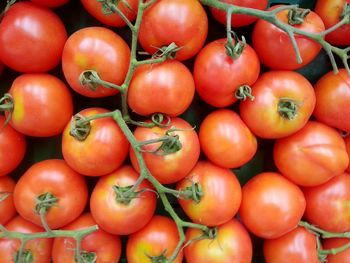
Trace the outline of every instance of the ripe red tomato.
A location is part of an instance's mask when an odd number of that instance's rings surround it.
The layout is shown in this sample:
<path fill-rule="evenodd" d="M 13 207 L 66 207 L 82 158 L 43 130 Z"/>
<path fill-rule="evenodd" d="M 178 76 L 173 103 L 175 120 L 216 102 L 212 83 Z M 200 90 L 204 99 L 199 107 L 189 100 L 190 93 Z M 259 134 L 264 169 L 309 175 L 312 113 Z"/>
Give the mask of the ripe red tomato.
<path fill-rule="evenodd" d="M 241 187 L 235 174 L 228 169 L 224 169 L 209 162 L 200 161 L 187 176 L 177 184 L 176 189 L 179 190 L 185 190 L 192 187 L 193 183 L 198 183 L 204 196 L 199 196 L 199 203 L 192 199 L 187 199 L 179 198 L 179 202 L 185 213 L 193 222 L 210 226 L 217 226 L 227 222 L 234 217 L 238 210 L 241 203 Z"/>
<path fill-rule="evenodd" d="M 254 101 L 248 100 L 240 102 L 240 114 L 242 119 L 255 135 L 264 138 L 274 139 L 284 137 L 292 134 L 301 129 L 306 123 L 310 117 L 315 106 L 315 96 L 313 88 L 307 79 L 298 73 L 290 71 L 270 71 L 263 74 L 252 87 L 252 93 L 255 98 Z"/>
<path fill-rule="evenodd" d="M 0 176 L 3 176 L 13 171 L 22 161 L 26 151 L 26 141 L 25 137 L 14 129 L 9 125 L 5 125 L 5 117 L 0 115 Z"/>
<path fill-rule="evenodd" d="M 347 153 L 349 158 L 349 165 L 347 169 L 347 172 L 350 172 L 350 136 L 346 136 L 344 140 L 345 140 Z"/>
<path fill-rule="evenodd" d="M 201 98 L 207 103 L 216 107 L 225 107 L 231 105 L 236 101 L 235 92 L 240 86 L 247 85 L 253 85 L 258 78 L 260 70 L 260 63 L 257 55 L 253 49 L 247 44 L 239 58 L 235 59 L 228 56 L 225 46 L 227 39 L 218 39 L 206 45 L 199 53 L 196 58 L 194 68 L 194 77 L 197 91 Z"/>
<path fill-rule="evenodd" d="M 174 117 L 180 115 L 188 108 L 192 101 L 195 91 L 195 86 L 192 74 L 185 65 L 175 60 L 170 60 L 163 63 L 142 66 L 136 70 L 129 87 L 128 94 L 128 103 L 131 109 L 138 114 L 146 116 L 156 113 L 162 113 Z"/>
<path fill-rule="evenodd" d="M 222 2 L 239 6 L 243 7 L 252 8 L 260 10 L 265 10 L 267 7 L 269 1 L 267 0 L 220 0 L 220 2 Z M 240 14 L 234 14 L 231 18 L 231 25 L 234 27 L 240 27 L 248 25 L 256 21 L 258 19 L 256 18 L 251 16 Z M 217 21 L 224 25 L 226 25 L 226 16 L 227 16 L 226 12 L 214 8 L 210 8 L 212 14 Z"/>
<path fill-rule="evenodd" d="M 10 177 L 5 175 L 0 177 L 0 224 L 3 225 L 6 223 L 16 215 L 16 210 L 14 204 L 13 197 L 13 193 L 15 186 L 15 181 Z"/>
<path fill-rule="evenodd" d="M 129 143 L 116 122 L 111 118 L 101 118 L 90 121 L 90 132 L 84 140 L 77 139 L 71 135 L 71 122 L 67 124 L 62 136 L 62 150 L 63 156 L 68 165 L 76 171 L 81 174 L 89 176 L 101 176 L 112 172 L 120 166 L 127 157 L 129 150 Z M 108 112 L 108 110 L 100 108 L 87 108 L 78 113 L 82 116 L 87 117 Z"/>
<path fill-rule="evenodd" d="M 13 97 L 14 109 L 11 115 L 10 123 L 13 128 L 26 135 L 40 137 L 47 137 L 60 134 L 71 117 L 73 110 L 73 103 L 71 94 L 69 90 L 63 82 L 55 76 L 47 74 L 23 74 L 16 78 L 8 92 Z"/>
<path fill-rule="evenodd" d="M 346 113 L 350 112 L 350 77 L 345 69 L 340 69 L 338 74 L 334 74 L 333 71 L 328 73 L 321 78 L 315 85 L 316 103 L 315 109 L 313 114 L 318 120 L 328 125 L 345 131 L 350 133 L 350 115 Z"/>
<path fill-rule="evenodd" d="M 62 51 L 67 38 L 67 34 L 64 25 L 58 16 L 52 11 L 29 2 L 20 2 L 13 5 L 6 13 L 0 24 L 0 58 L 5 65 L 17 71 L 28 73 L 32 73 L 45 72 L 50 70 L 57 66 L 61 59 Z"/>
<path fill-rule="evenodd" d="M 263 250 L 266 263 L 319 263 L 317 249 L 317 243 L 315 234 L 312 233 L 302 227 L 298 227 L 293 230 L 278 238 L 274 239 L 268 239 L 264 240 Z"/>
<path fill-rule="evenodd" d="M 302 192 L 297 185 L 294 184 L 279 174 L 270 172 L 265 172 L 255 176 L 244 185 L 242 191 L 242 201 L 239 212 L 241 218 L 243 223 L 251 232 L 259 237 L 270 239 L 277 238 L 297 227 L 298 223 L 303 215 L 306 206 L 305 199 Z"/>
<path fill-rule="evenodd" d="M 43 199 L 43 195 L 48 193 L 52 195 L 50 199 L 55 197 L 57 200 L 48 203 L 55 204 L 48 209 L 45 215 L 46 220 L 50 228 L 56 229 L 69 223 L 78 217 L 84 209 L 87 202 L 88 194 L 87 186 L 84 177 L 72 170 L 63 160 L 51 159 L 38 162 L 31 166 L 20 178 L 16 185 L 14 192 L 14 198 L 15 206 L 19 214 L 26 219 L 37 225 L 42 225 L 39 214 L 37 211 L 38 207 L 37 199 Z"/>
<path fill-rule="evenodd" d="M 86 236 L 82 240 L 81 245 L 81 249 L 84 253 L 88 253 L 95 254 L 96 258 L 96 263 L 104 263 L 119 262 L 121 254 L 121 241 L 119 237 L 108 233 L 101 229 L 98 230 Z M 52 257 L 53 263 L 76 263 L 74 256 L 74 251 L 76 247 L 76 241 L 72 238 L 55 238 L 54 241 L 52 251 Z M 61 229 L 66 230 L 79 230 L 90 227 L 96 225 L 96 223 L 90 213 L 85 213 L 79 217 L 74 221 L 68 225 Z"/>
<path fill-rule="evenodd" d="M 127 235 L 136 232 L 145 226 L 151 219 L 156 208 L 156 195 L 152 192 L 153 188 L 151 184 L 145 180 L 137 187 L 136 192 L 140 192 L 132 199 L 127 201 L 122 199 L 122 196 L 114 189 L 118 186 L 121 193 L 125 192 L 128 188 L 134 185 L 139 177 L 135 170 L 130 166 L 123 166 L 114 172 L 99 179 L 91 195 L 90 204 L 91 213 L 98 224 L 101 228 L 110 233 L 120 235 Z"/>
<path fill-rule="evenodd" d="M 32 262 L 39 263 L 51 263 L 51 257 L 52 239 L 44 238 L 38 238 L 27 242 L 24 248 L 25 254 L 32 256 L 33 260 Z M 20 248 L 21 241 L 17 239 L 10 239 L 2 238 L 0 241 L 0 248 L 1 262 L 14 262 L 14 257 L 18 252 Z M 43 229 L 26 220 L 19 216 L 18 215 L 5 225 L 8 231 L 13 231 L 30 234 L 31 233 L 43 232 Z M 22 260 L 16 262 L 26 262 L 22 257 Z"/>
<path fill-rule="evenodd" d="M 286 177 L 298 185 L 307 186 L 315 186 L 325 183 L 333 177 L 341 174 L 347 169 L 349 162 L 349 158 L 346 151 L 346 147 L 343 139 L 337 131 L 330 127 L 318 122 L 310 121 L 305 126 L 305 127 L 296 133 L 288 137 L 277 140 L 274 146 L 274 150 L 273 154 L 275 163 L 280 172 Z"/>
<path fill-rule="evenodd" d="M 117 14 L 113 13 L 107 15 L 102 12 L 102 4 L 95 0 L 81 0 L 81 2 L 88 13 L 104 24 L 109 26 L 113 26 L 120 27 L 125 26 L 126 24 L 122 18 Z M 138 5 L 138 0 L 127 0 L 128 6 L 123 2 L 125 1 L 120 1 L 115 4 L 124 15 L 132 22 L 135 18 L 137 13 Z"/>
<path fill-rule="evenodd" d="M 245 164 L 253 158 L 257 150 L 257 142 L 256 138 L 241 119 L 238 114 L 228 109 L 222 109 L 214 111 L 207 115 L 201 124 L 199 134 L 201 148 L 209 160 L 218 165 L 227 168 L 236 168 Z M 238 154 L 231 154 L 233 153 L 240 153 Z"/>
<path fill-rule="evenodd" d="M 323 240 L 322 245 L 322 247 L 324 250 L 335 249 L 345 245 L 349 243 L 349 239 L 347 238 L 333 238 L 331 239 L 327 239 Z M 327 263 L 335 263 L 350 262 L 350 250 L 349 248 L 341 252 L 334 255 L 331 254 L 327 256 Z"/>
<path fill-rule="evenodd" d="M 118 35 L 109 29 L 101 27 L 88 27 L 79 30 L 72 34 L 68 39 L 64 47 L 62 57 L 62 68 L 66 79 L 70 86 L 77 92 L 88 97 L 104 97 L 114 95 L 118 93 L 118 89 L 111 89 L 100 86 L 96 87 L 96 90 L 91 90 L 87 87 L 81 85 L 79 81 L 79 77 L 82 72 L 88 70 L 95 70 L 102 80 L 114 83 L 114 84 L 119 85 L 123 83 L 129 66 L 130 56 L 130 50 L 126 42 Z"/>
<path fill-rule="evenodd" d="M 180 129 L 177 131 L 170 132 L 170 136 L 179 136 L 179 141 L 181 144 L 181 149 L 175 152 L 163 155 L 162 153 L 154 154 L 150 152 L 143 152 L 142 154 L 148 168 L 151 173 L 160 183 L 167 184 L 173 183 L 178 181 L 185 177 L 192 169 L 198 161 L 200 153 L 200 145 L 197 133 L 193 129 L 191 125 L 181 118 L 171 118 L 171 124 L 167 127 L 152 127 L 154 128 L 137 127 L 134 132 L 135 138 L 140 142 L 154 139 L 158 139 L 166 135 L 166 134 L 171 128 Z M 155 151 L 163 144 L 160 142 L 142 146 L 142 151 Z M 130 156 L 133 167 L 139 172 L 139 166 L 133 149 L 130 146 Z M 170 146 L 171 149 L 174 146 Z"/>
<path fill-rule="evenodd" d="M 146 263 L 157 262 L 163 262 L 160 260 L 158 261 L 154 258 L 164 256 L 168 259 L 172 254 L 179 241 L 179 236 L 176 224 L 173 220 L 164 216 L 155 215 L 151 220 L 146 226 L 139 231 L 130 235 L 128 239 L 126 248 L 127 262 L 130 263 L 138 263 L 142 262 Z M 183 253 L 181 250 L 173 263 L 181 263 L 183 258 Z"/>
<path fill-rule="evenodd" d="M 296 36 L 296 41 L 299 48 L 302 60 L 302 64 L 298 64 L 295 52 L 293 48 L 292 43 L 287 33 L 278 28 L 274 25 L 264 20 L 260 19 L 256 24 L 253 31 L 252 38 L 253 46 L 263 64 L 272 69 L 295 70 L 307 64 L 313 60 L 319 52 L 321 48 L 320 44 L 306 37 L 300 35 Z M 303 23 L 299 25 L 295 25 L 293 26 L 310 33 L 319 33 L 325 30 L 324 24 L 319 16 L 315 13 L 311 11 L 306 17 Z M 288 23 L 288 9 L 277 13 L 277 18 L 283 23 Z M 277 5 L 270 8 L 269 10 L 273 10 L 281 5 Z"/>
<path fill-rule="evenodd" d="M 176 54 L 176 60 L 185 60 L 194 56 L 202 47 L 206 39 L 208 30 L 208 19 L 204 9 L 198 0 L 159 0 L 152 4 L 145 12 L 142 21 L 139 33 L 139 41 L 144 50 L 152 54 L 156 52 L 160 48 L 167 46 L 173 42 L 179 47 L 182 47 Z"/>
<path fill-rule="evenodd" d="M 45 6 L 51 8 L 53 8 L 61 6 L 69 2 L 71 0 L 32 0 L 30 1 L 39 5 Z"/>
<path fill-rule="evenodd" d="M 229 263 L 235 262 L 236 263 L 252 263 L 252 243 L 249 234 L 239 221 L 234 218 L 226 223 L 218 226 L 216 238 L 212 239 L 205 239 L 195 240 L 203 234 L 199 229 L 189 228 L 186 232 L 186 237 L 187 241 L 194 240 L 190 245 L 186 246 L 184 250 L 185 259 L 187 263 Z"/>

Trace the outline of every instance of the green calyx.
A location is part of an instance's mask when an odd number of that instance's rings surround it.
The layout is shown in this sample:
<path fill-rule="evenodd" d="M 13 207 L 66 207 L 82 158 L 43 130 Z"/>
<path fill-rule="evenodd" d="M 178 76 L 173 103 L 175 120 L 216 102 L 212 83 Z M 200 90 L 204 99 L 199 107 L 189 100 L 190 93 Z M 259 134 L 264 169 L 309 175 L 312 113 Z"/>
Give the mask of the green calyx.
<path fill-rule="evenodd" d="M 90 90 L 92 91 L 96 91 L 99 85 L 99 82 L 101 79 L 99 75 L 96 71 L 92 70 L 86 70 L 81 73 L 79 77 L 79 81 L 82 86 L 86 87 Z"/>
<path fill-rule="evenodd" d="M 97 261 L 97 257 L 96 253 L 92 252 L 82 251 L 79 256 L 79 260 L 77 259 L 75 259 L 75 262 L 88 263 L 96 263 Z"/>
<path fill-rule="evenodd" d="M 347 17 L 347 24 L 349 24 L 350 22 L 350 4 L 347 2 L 345 2 L 342 12 L 340 16 L 340 19 L 345 19 L 343 18 Z"/>
<path fill-rule="evenodd" d="M 291 25 L 299 25 L 303 23 L 306 17 L 310 12 L 310 10 L 308 9 L 297 8 L 293 8 L 288 11 L 288 24 Z"/>
<path fill-rule="evenodd" d="M 48 192 L 38 196 L 36 199 L 36 205 L 35 210 L 37 214 L 39 214 L 46 213 L 52 206 L 56 206 L 58 202 L 58 198 L 51 193 L 49 192 Z"/>
<path fill-rule="evenodd" d="M 87 121 L 85 117 L 79 114 L 76 114 L 72 119 L 70 123 L 70 135 L 76 139 L 80 141 L 84 141 L 88 136 L 91 130 L 91 125 L 89 121 Z"/>
<path fill-rule="evenodd" d="M 128 205 L 131 201 L 139 196 L 140 192 L 132 191 L 129 190 L 134 186 L 128 186 L 123 187 L 119 186 L 115 185 L 114 184 L 113 189 L 115 193 L 115 199 L 117 203 L 122 203 L 120 204 Z"/>
<path fill-rule="evenodd" d="M 20 251 L 17 251 L 14 256 L 14 263 L 32 263 L 34 262 L 34 258 L 33 253 L 29 250 L 24 250 L 21 254 Z"/>
<path fill-rule="evenodd" d="M 167 46 L 164 46 L 158 49 L 158 51 L 153 54 L 152 57 L 153 58 L 159 58 L 161 57 L 167 59 L 175 59 L 176 55 L 176 53 L 183 47 L 179 47 L 173 42 Z"/>
<path fill-rule="evenodd" d="M 167 263 L 168 261 L 168 260 L 165 255 L 167 250 L 164 250 L 161 255 L 157 256 L 151 256 L 147 255 L 149 259 L 150 259 L 152 263 Z"/>
<path fill-rule="evenodd" d="M 191 184 L 192 185 L 187 187 L 180 191 L 184 194 L 180 195 L 185 199 L 192 199 L 195 203 L 199 203 L 204 195 L 204 193 L 200 184 L 192 182 Z"/>
<path fill-rule="evenodd" d="M 251 101 L 254 101 L 255 97 L 252 94 L 252 88 L 248 85 L 242 85 L 237 89 L 235 93 L 235 97 L 239 100 L 245 101 L 248 97 Z"/>
<path fill-rule="evenodd" d="M 236 59 L 238 59 L 242 54 L 246 46 L 246 41 L 244 37 L 242 35 L 242 40 L 239 39 L 237 35 L 233 32 L 231 32 L 233 35 L 233 40 L 232 37 L 228 38 L 228 39 L 225 45 L 226 53 L 228 56 L 235 60 Z"/>
<path fill-rule="evenodd" d="M 286 98 L 280 98 L 278 105 L 278 112 L 284 119 L 291 120 L 295 119 L 298 113 L 298 111 L 300 104 L 298 101 L 292 99 Z"/>

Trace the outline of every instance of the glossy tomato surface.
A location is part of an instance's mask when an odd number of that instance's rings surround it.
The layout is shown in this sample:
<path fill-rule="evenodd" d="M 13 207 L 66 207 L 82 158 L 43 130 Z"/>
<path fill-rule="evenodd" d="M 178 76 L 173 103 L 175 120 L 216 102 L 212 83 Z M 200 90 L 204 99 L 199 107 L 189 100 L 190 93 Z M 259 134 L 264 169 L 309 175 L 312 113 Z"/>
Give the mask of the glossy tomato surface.
<path fill-rule="evenodd" d="M 13 196 L 13 192 L 15 187 L 15 181 L 10 177 L 5 175 L 0 177 L 0 224 L 4 225 L 6 223 L 12 218 L 16 215 L 16 210 L 14 204 Z"/>
<path fill-rule="evenodd" d="M 322 242 L 322 246 L 324 250 L 336 249 L 343 246 L 347 245 L 349 243 L 349 239 L 345 238 L 332 238 L 330 239 L 326 239 Z M 350 260 L 350 250 L 348 247 L 347 249 L 341 252 L 334 255 L 331 254 L 327 256 L 327 263 L 334 263 L 349 262 Z"/>
<path fill-rule="evenodd" d="M 69 2 L 71 0 L 32 0 L 30 1 L 36 4 L 52 8 L 58 7 L 63 5 Z"/>

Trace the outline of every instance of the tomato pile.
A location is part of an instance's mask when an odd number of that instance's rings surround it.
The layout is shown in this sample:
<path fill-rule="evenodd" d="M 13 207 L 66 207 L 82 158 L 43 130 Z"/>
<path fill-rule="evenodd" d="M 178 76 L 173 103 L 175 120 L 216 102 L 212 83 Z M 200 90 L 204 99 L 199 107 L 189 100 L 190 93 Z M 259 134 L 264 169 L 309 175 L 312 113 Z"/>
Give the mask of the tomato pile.
<path fill-rule="evenodd" d="M 275 1 L 219 0 L 28 0 L 24 1 L 8 1 L 0 22 L 0 200 L 0 262 L 29 263 L 111 263 L 115 262 L 146 263 L 186 262 L 191 263 L 246 263 L 253 262 L 284 263 L 350 262 L 350 167 L 350 70 L 348 65 L 350 38 L 350 0 L 316 0 L 313 11 L 286 5 L 270 5 Z M 310 70 L 326 55 L 330 58 L 328 64 L 312 78 L 304 69 Z"/>

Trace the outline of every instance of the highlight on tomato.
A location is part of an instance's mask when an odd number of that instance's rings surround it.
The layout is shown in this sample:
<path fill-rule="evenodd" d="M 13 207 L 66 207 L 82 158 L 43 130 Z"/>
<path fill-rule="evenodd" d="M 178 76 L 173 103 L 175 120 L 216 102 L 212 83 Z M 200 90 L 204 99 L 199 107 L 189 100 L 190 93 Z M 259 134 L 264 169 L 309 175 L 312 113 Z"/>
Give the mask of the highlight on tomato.
<path fill-rule="evenodd" d="M 13 198 L 13 193 L 15 186 L 15 182 L 10 176 L 4 175 L 0 177 L 0 224 L 3 225 L 5 224 L 15 216 L 17 212 L 16 211 Z"/>

